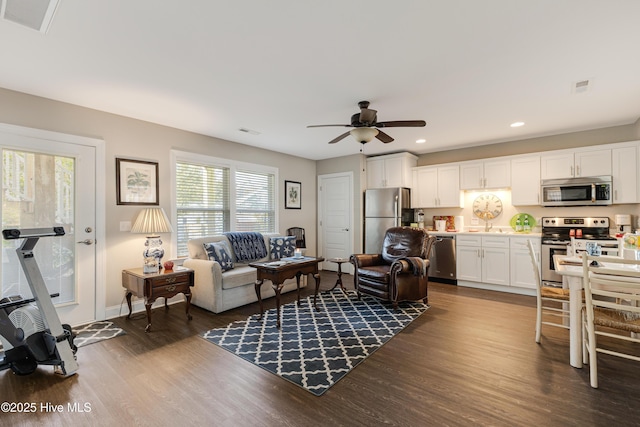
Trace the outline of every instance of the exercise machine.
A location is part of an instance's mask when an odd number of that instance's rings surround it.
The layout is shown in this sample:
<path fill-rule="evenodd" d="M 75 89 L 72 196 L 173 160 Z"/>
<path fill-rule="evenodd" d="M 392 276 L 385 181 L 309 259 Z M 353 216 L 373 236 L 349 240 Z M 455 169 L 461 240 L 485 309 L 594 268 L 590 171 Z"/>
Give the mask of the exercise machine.
<path fill-rule="evenodd" d="M 79 369 L 75 355 L 77 348 L 74 344 L 74 335 L 70 325 L 62 325 L 51 298 L 59 295 L 49 293 L 33 253 L 33 249 L 41 237 L 64 236 L 65 232 L 63 227 L 15 229 L 6 229 L 1 232 L 6 240 L 24 239 L 20 246 L 16 251 L 22 268 L 34 298 L 24 299 L 20 296 L 12 296 L 0 300 L 0 341 L 3 345 L 4 357 L 0 359 L 0 370 L 9 369 L 20 376 L 33 373 L 39 365 L 53 365 L 56 372 L 64 376 L 72 375 Z"/>

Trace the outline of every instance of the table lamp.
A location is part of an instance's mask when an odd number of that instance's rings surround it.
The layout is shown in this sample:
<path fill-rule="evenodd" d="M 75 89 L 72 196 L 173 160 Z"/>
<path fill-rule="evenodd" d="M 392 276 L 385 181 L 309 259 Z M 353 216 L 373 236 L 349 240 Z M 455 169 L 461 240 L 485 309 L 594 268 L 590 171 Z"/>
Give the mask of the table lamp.
<path fill-rule="evenodd" d="M 155 259 L 157 267 L 153 267 L 157 273 L 162 269 L 161 261 L 165 251 L 162 247 L 162 241 L 158 233 L 169 233 L 173 232 L 171 225 L 165 212 L 162 208 L 145 208 L 139 214 L 131 230 L 132 233 L 142 233 L 147 234 L 143 255 L 146 260 L 150 258 Z M 149 267 L 148 269 L 146 261 L 144 272 L 153 272 Z"/>

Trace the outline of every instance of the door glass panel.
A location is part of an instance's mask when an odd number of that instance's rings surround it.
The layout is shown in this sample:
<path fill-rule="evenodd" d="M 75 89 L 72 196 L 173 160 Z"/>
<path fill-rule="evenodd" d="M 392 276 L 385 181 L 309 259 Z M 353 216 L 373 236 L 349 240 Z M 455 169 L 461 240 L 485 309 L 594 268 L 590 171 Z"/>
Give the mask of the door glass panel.
<path fill-rule="evenodd" d="M 75 275 L 74 213 L 75 201 L 75 158 L 7 149 L 3 149 L 2 178 L 2 229 L 14 228 L 23 229 L 63 226 L 66 234 L 62 237 L 45 237 L 40 239 L 34 250 L 38 265 L 50 293 L 59 293 L 60 297 L 53 299 L 56 304 L 76 302 Z M 19 295 L 25 298 L 30 298 L 32 294 L 17 257 L 16 251 L 23 239 L 7 240 L 2 239 L 2 262 L 0 268 L 2 272 L 1 297 Z"/>

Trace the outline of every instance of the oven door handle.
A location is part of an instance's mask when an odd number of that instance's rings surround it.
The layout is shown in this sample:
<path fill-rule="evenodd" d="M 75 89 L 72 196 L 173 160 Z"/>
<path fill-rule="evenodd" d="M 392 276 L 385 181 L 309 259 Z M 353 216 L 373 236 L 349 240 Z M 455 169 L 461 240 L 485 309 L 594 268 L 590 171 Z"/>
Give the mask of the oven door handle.
<path fill-rule="evenodd" d="M 592 203 L 595 203 L 596 201 L 596 188 L 595 183 L 592 183 L 591 185 Z"/>

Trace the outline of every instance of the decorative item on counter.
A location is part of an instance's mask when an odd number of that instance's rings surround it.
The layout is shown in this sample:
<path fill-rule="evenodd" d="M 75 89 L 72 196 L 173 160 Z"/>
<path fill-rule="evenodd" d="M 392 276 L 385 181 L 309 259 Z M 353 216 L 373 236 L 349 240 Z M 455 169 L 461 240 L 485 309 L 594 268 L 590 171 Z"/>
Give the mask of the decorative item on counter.
<path fill-rule="evenodd" d="M 520 233 L 530 233 L 536 225 L 535 218 L 529 214 L 525 213 L 521 213 L 513 216 L 510 221 L 510 225 L 514 230 L 515 232 Z"/>
<path fill-rule="evenodd" d="M 424 228 L 424 213 L 422 209 L 420 209 L 417 214 L 418 218 L 418 222 L 417 227 L 420 228 Z"/>
<path fill-rule="evenodd" d="M 171 261 L 167 261 L 163 264 L 166 271 L 172 271 L 174 266 L 174 263 Z"/>
<path fill-rule="evenodd" d="M 454 231 L 460 231 L 460 232 L 464 231 L 464 216 L 455 216 L 454 221 Z"/>
<path fill-rule="evenodd" d="M 453 216 L 433 216 L 433 226 L 434 230 L 438 230 L 436 226 L 437 222 L 436 221 L 442 220 L 446 221 L 446 223 L 445 230 L 441 230 L 444 231 L 451 230 L 455 230 L 455 217 Z"/>

